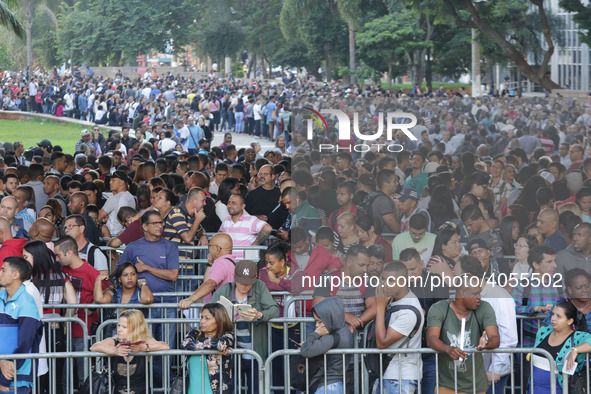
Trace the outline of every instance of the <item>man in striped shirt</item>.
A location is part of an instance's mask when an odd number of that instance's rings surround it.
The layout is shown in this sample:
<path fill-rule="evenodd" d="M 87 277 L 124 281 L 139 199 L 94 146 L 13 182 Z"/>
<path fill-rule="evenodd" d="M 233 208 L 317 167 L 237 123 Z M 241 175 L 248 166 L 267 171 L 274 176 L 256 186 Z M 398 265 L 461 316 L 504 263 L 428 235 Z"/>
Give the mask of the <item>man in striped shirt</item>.
<path fill-rule="evenodd" d="M 271 234 L 272 228 L 269 224 L 259 219 L 255 216 L 252 216 L 245 211 L 245 201 L 241 194 L 235 194 L 230 197 L 227 205 L 228 211 L 230 215 L 224 219 L 219 231 L 230 235 L 234 243 L 234 247 L 257 245 L 262 244 Z M 244 256 L 242 252 L 235 252 L 234 255 L 240 258 Z"/>

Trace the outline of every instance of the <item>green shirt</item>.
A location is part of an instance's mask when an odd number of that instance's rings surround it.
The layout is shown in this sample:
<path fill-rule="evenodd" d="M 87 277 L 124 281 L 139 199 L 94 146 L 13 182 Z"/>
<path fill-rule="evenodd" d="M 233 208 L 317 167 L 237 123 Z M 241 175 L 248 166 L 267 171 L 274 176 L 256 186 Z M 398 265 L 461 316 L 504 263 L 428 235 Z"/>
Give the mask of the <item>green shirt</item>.
<path fill-rule="evenodd" d="M 432 254 L 436 235 L 432 233 L 426 232 L 423 237 L 419 242 L 415 243 L 411 236 L 410 231 L 406 231 L 397 235 L 392 242 L 392 254 L 393 260 L 398 260 L 400 256 L 401 251 L 408 248 L 415 248 L 419 253 L 424 267 L 426 266 Z"/>
<path fill-rule="evenodd" d="M 428 176 L 426 172 L 421 172 L 415 176 L 411 176 L 407 177 L 403 187 L 403 189 L 411 189 L 415 190 L 420 198 L 422 195 L 424 190 L 427 185 L 428 181 Z"/>
<path fill-rule="evenodd" d="M 446 354 L 440 354 L 438 358 L 439 385 L 454 391 L 454 362 L 457 367 L 457 392 L 473 392 L 473 383 L 477 392 L 486 392 L 488 385 L 482 352 L 475 353 L 469 353 L 467 359 L 460 361 L 455 361 Z M 432 305 L 428 312 L 427 327 L 441 327 L 440 339 L 447 345 L 460 348 L 461 321 L 457 317 L 450 305 L 451 300 L 442 300 Z M 488 302 L 481 301 L 477 311 L 471 311 L 466 321 L 464 344 L 464 350 L 473 349 L 478 346 L 480 338 L 485 327 L 497 325 L 494 311 Z M 473 361 L 475 368 L 475 382 L 473 382 Z"/>

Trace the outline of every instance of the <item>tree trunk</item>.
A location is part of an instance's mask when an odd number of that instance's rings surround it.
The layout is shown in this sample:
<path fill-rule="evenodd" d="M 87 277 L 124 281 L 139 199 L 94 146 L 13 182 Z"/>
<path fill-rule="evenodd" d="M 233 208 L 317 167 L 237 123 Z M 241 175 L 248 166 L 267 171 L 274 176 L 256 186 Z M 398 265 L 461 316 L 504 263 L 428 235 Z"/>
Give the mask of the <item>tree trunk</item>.
<path fill-rule="evenodd" d="M 326 75 L 325 75 L 327 83 L 331 83 L 332 81 L 332 56 L 329 48 L 327 48 L 325 52 L 325 67 Z"/>
<path fill-rule="evenodd" d="M 392 66 L 392 60 L 389 60 L 388 63 L 388 89 L 391 90 L 392 88 L 393 83 Z M 380 84 L 381 86 L 381 83 Z"/>
<path fill-rule="evenodd" d="M 354 27 L 351 23 L 349 26 L 349 59 L 350 79 L 350 83 L 355 85 L 356 81 L 354 74 L 356 67 L 356 60 L 355 32 Z"/>
<path fill-rule="evenodd" d="M 31 0 L 24 0 L 25 16 L 25 21 L 26 39 L 27 61 L 27 65 L 30 74 L 32 71 L 33 64 L 32 43 L 32 34 L 33 12 L 33 5 Z"/>
<path fill-rule="evenodd" d="M 455 7 L 450 0 L 444 0 L 448 8 L 452 14 L 458 27 L 478 29 L 483 34 L 487 36 L 494 42 L 500 46 L 506 54 L 509 59 L 514 63 L 522 74 L 531 81 L 538 84 L 548 91 L 556 89 L 562 89 L 562 87 L 550 79 L 546 73 L 550 59 L 554 51 L 554 45 L 550 35 L 550 31 L 542 0 L 530 0 L 531 3 L 538 7 L 541 21 L 543 34 L 549 49 L 545 53 L 542 63 L 539 67 L 529 65 L 525 59 L 525 55 L 520 51 L 492 26 L 486 22 L 480 19 L 480 14 L 474 5 L 471 0 L 462 0 L 471 15 L 471 21 L 464 21 L 458 15 Z"/>
<path fill-rule="evenodd" d="M 249 63 L 250 63 L 248 67 L 248 73 L 246 77 L 247 78 L 251 78 L 256 79 L 256 54 L 253 53 Z M 254 66 L 255 72 L 255 77 L 251 77 L 253 69 Z"/>
<path fill-rule="evenodd" d="M 426 70 L 425 74 L 426 78 L 426 85 L 428 89 L 432 91 L 433 90 L 432 83 L 432 64 L 431 57 L 430 48 L 427 49 Z"/>
<path fill-rule="evenodd" d="M 413 83 L 413 58 L 410 52 L 406 51 L 405 50 L 405 54 L 407 59 L 407 78 L 410 79 L 410 82 Z"/>

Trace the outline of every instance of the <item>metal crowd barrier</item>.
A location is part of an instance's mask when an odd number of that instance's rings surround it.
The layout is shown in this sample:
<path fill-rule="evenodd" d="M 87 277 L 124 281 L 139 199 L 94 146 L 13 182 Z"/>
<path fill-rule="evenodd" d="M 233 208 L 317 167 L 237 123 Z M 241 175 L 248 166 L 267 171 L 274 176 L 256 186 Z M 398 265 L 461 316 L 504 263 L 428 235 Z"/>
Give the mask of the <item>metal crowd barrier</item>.
<path fill-rule="evenodd" d="M 355 384 L 355 389 L 367 394 L 372 390 L 366 377 L 363 374 L 361 382 L 355 380 L 351 384 L 350 377 L 347 373 L 347 356 L 360 356 L 374 354 L 380 354 L 380 368 L 383 364 L 383 354 L 398 357 L 400 369 L 402 355 L 435 354 L 435 367 L 438 368 L 439 353 L 431 349 L 426 348 L 414 349 L 404 349 L 334 349 L 324 353 L 324 367 L 323 371 L 324 383 L 319 388 L 326 387 L 327 383 L 326 375 L 328 366 L 327 355 L 342 355 L 343 375 L 343 382 L 344 391 L 347 392 L 348 385 Z M 280 389 L 286 393 L 290 393 L 290 384 L 291 380 L 290 356 L 299 354 L 300 350 L 280 350 L 270 354 L 265 363 L 264 373 L 265 381 L 265 394 L 269 394 Z M 556 363 L 552 356 L 545 349 L 519 348 L 503 348 L 505 349 L 484 350 L 479 353 L 510 353 L 512 362 L 515 354 L 536 354 L 546 358 L 550 365 L 550 378 L 551 392 L 556 393 L 557 374 Z M 288 367 L 283 377 L 284 385 L 280 388 L 272 387 L 273 372 L 272 361 L 280 357 L 286 358 Z M 475 358 L 472 356 L 472 378 L 473 392 L 476 393 Z M 309 359 L 306 359 L 306 391 L 310 391 L 310 377 L 308 373 Z M 457 364 L 454 362 L 454 391 L 458 393 Z M 380 386 L 380 391 L 383 392 L 384 377 L 381 371 L 377 381 Z M 436 381 L 436 393 L 439 394 L 439 374 L 438 369 L 435 375 Z M 476 353 L 476 349 L 466 349 L 466 353 Z M 419 378 L 417 392 L 421 393 L 421 382 Z M 514 372 L 511 368 L 511 382 L 514 382 Z M 510 388 L 512 394 L 516 391 L 513 383 Z M 493 384 L 492 392 L 496 394 Z M 401 370 L 398 375 L 401 376 Z M 492 359 L 494 364 L 494 356 Z"/>
<path fill-rule="evenodd" d="M 202 246 L 179 246 L 179 252 L 191 252 L 193 258 L 180 259 L 179 277 L 174 283 L 174 291 L 194 291 L 202 282 L 206 267 L 209 262 L 206 257 L 208 252 L 208 245 Z M 261 251 L 265 252 L 268 246 L 260 245 L 252 246 L 240 246 L 233 249 L 234 253 L 239 252 L 243 252 L 243 257 L 238 257 L 237 260 L 248 259 L 258 262 L 261 257 Z M 107 256 L 109 272 L 113 272 L 114 268 L 113 260 L 113 256 L 110 252 L 123 253 L 124 247 L 115 248 L 107 246 L 100 246 L 100 248 Z"/>
<path fill-rule="evenodd" d="M 283 326 L 281 341 L 282 349 L 275 352 L 269 358 L 284 356 L 290 354 L 296 354 L 298 350 L 289 350 L 293 345 L 289 326 L 297 323 L 298 330 L 296 339 L 298 343 L 304 342 L 310 331 L 306 326 L 314 326 L 315 322 L 312 318 L 293 317 L 289 318 L 284 317 L 268 320 L 268 348 L 270 353 L 274 343 L 272 336 L 273 324 Z M 193 324 L 197 323 L 199 319 L 177 318 L 150 318 L 146 320 L 153 330 L 155 325 L 160 325 L 162 333 L 161 338 L 173 348 L 178 348 Z M 356 384 L 353 391 L 357 393 L 370 392 L 369 379 L 361 358 L 361 354 L 380 353 L 389 353 L 393 352 L 387 349 L 383 350 L 373 349 L 355 348 L 339 354 L 352 354 L 355 359 L 353 363 L 353 374 L 347 375 L 347 379 L 352 379 Z M 176 303 L 146 305 L 126 304 L 81 305 L 103 310 L 113 308 L 118 311 L 122 307 L 129 307 L 141 309 L 169 308 L 174 309 L 178 307 Z M 47 318 L 43 320 L 46 325 L 67 324 L 70 331 L 71 324 L 79 324 L 83 327 L 84 337 L 84 350 L 87 350 L 88 339 L 86 325 L 82 320 L 76 317 L 69 318 Z M 519 357 L 521 368 L 516 370 L 512 369 L 509 383 L 512 394 L 517 390 L 523 393 L 526 389 L 525 384 L 520 385 L 521 377 L 516 379 L 523 371 L 523 357 Z M 68 342 L 66 350 L 73 356 L 66 360 L 67 365 L 64 373 L 67 377 L 65 381 L 73 387 L 73 381 L 70 377 L 74 377 L 73 358 L 78 358 L 79 352 L 73 353 L 69 336 L 67 336 Z M 267 386 L 269 391 L 285 391 L 290 378 L 290 361 L 283 363 L 282 375 L 287 378 L 282 386 Z M 102 322 L 97 328 L 96 337 L 98 341 L 108 336 L 104 334 L 106 328 L 112 324 L 116 324 L 117 320 L 111 319 Z M 496 349 L 493 353 L 511 353 L 511 365 L 516 365 L 515 354 L 527 353 L 522 347 L 518 349 Z M 185 362 L 177 353 L 170 353 L 169 364 L 177 368 Z M 361 332 L 356 332 L 355 341 L 356 348 L 367 335 L 366 329 Z M 55 326 L 46 331 L 50 345 L 55 335 Z M 537 320 L 539 325 L 541 316 L 530 317 L 518 316 L 518 321 L 531 320 Z M 60 384 L 55 376 L 50 375 L 50 388 Z M 412 353 L 436 353 L 429 349 L 412 349 Z M 55 350 L 50 346 L 47 351 L 52 355 Z M 172 333 L 176 334 L 173 341 L 168 340 Z M 527 352 L 534 352 L 538 349 L 526 348 Z M 396 352 L 400 349 L 395 349 L 393 354 L 404 354 L 405 352 Z M 530 376 L 534 366 L 530 363 L 529 368 Z M 196 308 L 200 308 L 204 304 L 192 304 Z M 77 307 L 78 305 L 66 305 L 62 307 Z M 169 370 L 165 368 L 165 379 Z M 52 360 L 53 368 L 55 368 L 55 360 Z M 328 354 L 335 354 L 331 350 Z M 585 373 L 589 374 L 588 368 Z"/>
<path fill-rule="evenodd" d="M 185 357 L 219 355 L 217 351 L 205 350 L 199 351 L 177 350 L 132 353 L 133 357 L 147 357 L 145 368 L 145 393 L 160 392 L 166 393 L 170 392 L 173 375 L 182 375 L 182 382 L 187 382 L 187 370 Z M 35 360 L 44 359 L 49 359 L 49 376 L 51 383 L 49 387 L 42 385 L 38 379 L 34 379 L 31 394 L 42 393 L 45 389 L 50 393 L 57 393 L 59 388 L 62 393 L 74 394 L 75 390 L 74 378 L 67 380 L 65 385 L 57 385 L 56 366 L 59 359 L 69 360 L 76 358 L 84 359 L 87 366 L 85 376 L 89 376 L 106 371 L 110 376 L 114 371 L 113 356 L 98 352 L 65 352 L 57 353 L 0 355 L 0 360 L 6 360 L 13 361 L 27 359 Z M 234 356 L 234 369 L 235 393 L 238 388 L 242 389 L 242 357 L 246 355 L 257 362 L 256 372 L 252 372 L 251 379 L 256 379 L 260 388 L 264 387 L 264 360 L 254 350 L 242 349 L 228 350 L 228 354 Z M 155 388 L 154 381 L 153 361 L 155 357 L 162 357 L 163 386 Z M 124 372 L 127 376 L 127 393 L 134 393 L 129 389 L 130 375 L 140 372 L 128 363 L 126 369 L 121 370 L 118 364 L 117 368 L 118 372 Z M 203 383 L 208 369 L 202 363 L 201 377 Z M 33 376 L 37 376 L 37 362 L 32 362 Z M 15 388 L 7 393 L 17 393 L 17 386 L 20 382 L 15 378 Z M 181 364 L 171 363 L 171 357 L 183 360 Z M 113 392 L 115 382 L 109 381 L 109 392 Z M 96 393 L 91 383 L 88 393 Z M 224 369 L 220 368 L 220 381 Z M 185 394 L 189 389 L 183 384 Z M 200 371 L 192 371 L 194 375 Z M 78 393 L 82 393 L 79 386 Z M 79 382 L 80 386 L 85 382 Z"/>

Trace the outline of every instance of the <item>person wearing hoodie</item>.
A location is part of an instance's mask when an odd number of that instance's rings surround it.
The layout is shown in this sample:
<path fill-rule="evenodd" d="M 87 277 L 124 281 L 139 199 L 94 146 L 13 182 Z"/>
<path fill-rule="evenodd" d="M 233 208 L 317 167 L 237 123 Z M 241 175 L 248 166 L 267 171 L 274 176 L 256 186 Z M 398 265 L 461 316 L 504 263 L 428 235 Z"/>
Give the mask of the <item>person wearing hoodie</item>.
<path fill-rule="evenodd" d="M 23 248 L 28 239 L 24 238 L 14 238 L 12 234 L 10 222 L 4 217 L 0 217 L 0 245 L 1 243 L 0 252 L 0 269 L 4 258 L 11 256 L 23 256 Z"/>
<path fill-rule="evenodd" d="M 312 309 L 313 316 L 316 321 L 316 330 L 308 336 L 307 340 L 301 345 L 301 355 L 306 358 L 321 357 L 328 351 L 332 349 L 345 349 L 354 347 L 354 339 L 345 321 L 344 305 L 341 299 L 337 297 L 330 297 L 318 302 Z M 344 393 L 343 370 L 343 356 L 339 354 L 327 356 L 325 365 L 310 377 L 308 393 L 322 394 L 320 393 L 340 394 Z M 348 365 L 351 357 L 347 355 L 344 362 Z"/>

